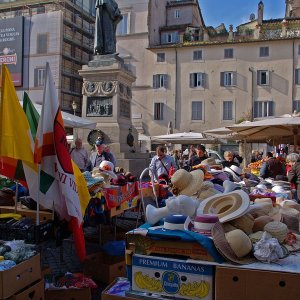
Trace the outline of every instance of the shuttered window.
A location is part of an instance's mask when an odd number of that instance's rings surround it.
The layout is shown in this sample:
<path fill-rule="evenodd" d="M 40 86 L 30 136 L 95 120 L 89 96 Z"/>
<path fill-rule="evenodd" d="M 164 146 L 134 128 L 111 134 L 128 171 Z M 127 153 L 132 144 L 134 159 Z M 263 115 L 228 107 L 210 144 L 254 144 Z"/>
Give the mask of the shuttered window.
<path fill-rule="evenodd" d="M 192 101 L 192 120 L 203 120 L 203 102 L 201 101 Z"/>
<path fill-rule="evenodd" d="M 272 101 L 255 101 L 254 104 L 254 118 L 258 118 L 274 116 L 274 102 Z"/>

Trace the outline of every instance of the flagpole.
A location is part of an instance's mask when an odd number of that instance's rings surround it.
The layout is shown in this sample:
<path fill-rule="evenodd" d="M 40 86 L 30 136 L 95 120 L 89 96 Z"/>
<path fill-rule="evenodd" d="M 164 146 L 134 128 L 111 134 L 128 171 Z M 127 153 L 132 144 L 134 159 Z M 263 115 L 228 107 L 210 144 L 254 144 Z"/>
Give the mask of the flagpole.
<path fill-rule="evenodd" d="M 39 206 L 40 200 L 40 176 L 41 166 L 42 165 L 38 164 L 38 181 L 37 198 L 37 202 L 36 219 L 36 225 L 40 225 L 40 204 Z"/>
<path fill-rule="evenodd" d="M 15 215 L 17 212 L 17 207 L 18 197 L 19 189 L 18 184 L 19 186 L 18 181 L 18 180 L 15 181 L 16 185 L 15 198 L 15 210 L 14 208 Z"/>

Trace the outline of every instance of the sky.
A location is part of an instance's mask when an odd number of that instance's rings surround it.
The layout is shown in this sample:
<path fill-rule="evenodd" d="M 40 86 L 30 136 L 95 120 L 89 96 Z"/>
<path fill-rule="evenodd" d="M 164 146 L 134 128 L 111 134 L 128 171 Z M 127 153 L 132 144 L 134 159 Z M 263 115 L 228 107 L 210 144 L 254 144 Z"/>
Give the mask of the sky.
<path fill-rule="evenodd" d="M 211 26 L 216 27 L 223 23 L 228 30 L 230 24 L 232 24 L 235 32 L 237 26 L 241 24 L 245 23 L 249 21 L 250 14 L 254 13 L 257 19 L 257 12 L 259 0 L 198 0 L 204 21 L 206 26 Z M 263 0 L 264 8 L 264 20 L 269 19 L 284 18 L 285 12 L 285 0 Z"/>

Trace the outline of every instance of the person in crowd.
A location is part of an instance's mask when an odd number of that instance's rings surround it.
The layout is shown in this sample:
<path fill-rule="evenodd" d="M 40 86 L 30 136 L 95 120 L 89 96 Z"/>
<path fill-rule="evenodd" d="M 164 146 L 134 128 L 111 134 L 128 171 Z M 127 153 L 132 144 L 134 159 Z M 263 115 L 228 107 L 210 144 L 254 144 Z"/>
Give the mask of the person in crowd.
<path fill-rule="evenodd" d="M 251 163 L 254 162 L 256 162 L 262 159 L 262 156 L 260 152 L 256 150 L 252 150 Z"/>
<path fill-rule="evenodd" d="M 173 155 L 172 155 L 174 159 L 175 163 L 177 167 L 178 170 L 180 167 L 180 155 L 179 150 L 175 149 L 177 150 L 174 150 Z"/>
<path fill-rule="evenodd" d="M 299 202 L 300 198 L 300 155 L 296 153 L 292 153 L 287 156 L 286 160 L 288 167 L 289 170 L 287 174 L 288 180 L 290 183 L 295 184 L 296 191 L 295 196 L 294 194 L 296 200 Z"/>
<path fill-rule="evenodd" d="M 194 166 L 198 165 L 204 160 L 208 158 L 208 156 L 204 145 L 198 145 L 196 148 L 196 155 L 191 156 L 188 163 L 191 168 Z"/>
<path fill-rule="evenodd" d="M 173 157 L 167 154 L 166 155 L 167 151 L 166 147 L 162 146 L 158 146 L 156 149 L 156 154 L 152 159 L 149 166 L 150 173 L 151 174 L 149 175 L 157 181 L 162 178 L 164 179 L 169 178 L 171 167 L 176 172 L 177 168 L 175 161 Z"/>
<path fill-rule="evenodd" d="M 79 138 L 78 137 L 75 141 L 75 147 L 72 148 L 70 152 L 71 157 L 73 161 L 74 161 L 81 171 L 82 172 L 86 171 L 89 161 L 89 156 L 87 151 L 82 145 L 82 140 Z"/>
<path fill-rule="evenodd" d="M 103 140 L 99 139 L 97 139 L 95 143 L 96 152 L 91 153 L 89 160 L 89 166 L 88 168 L 90 171 L 94 168 L 99 166 L 101 162 L 105 160 L 113 163 L 115 161 L 114 156 L 111 152 L 107 152 L 105 151 L 106 145 L 105 145 Z M 114 167 L 116 167 L 115 164 Z"/>
<path fill-rule="evenodd" d="M 231 151 L 225 151 L 224 154 L 224 158 L 225 160 L 221 162 L 221 163 L 224 169 L 226 167 L 230 168 L 233 164 L 234 165 L 238 167 L 240 166 L 240 164 L 238 160 L 234 157 L 234 153 Z"/>
<path fill-rule="evenodd" d="M 105 145 L 104 152 L 109 153 L 111 154 L 112 158 L 111 162 L 113 163 L 116 168 L 117 165 L 117 161 L 115 156 L 111 151 L 110 147 L 107 145 Z"/>
<path fill-rule="evenodd" d="M 195 147 L 194 145 L 190 145 L 188 155 L 188 160 L 190 160 L 193 156 L 197 156 L 197 152 Z"/>
<path fill-rule="evenodd" d="M 270 177 L 275 179 L 277 175 L 285 175 L 286 173 L 285 167 L 282 163 L 274 157 L 273 156 L 272 152 L 267 152 L 266 156 L 264 159 L 264 160 L 259 176 L 263 178 L 267 178 Z"/>

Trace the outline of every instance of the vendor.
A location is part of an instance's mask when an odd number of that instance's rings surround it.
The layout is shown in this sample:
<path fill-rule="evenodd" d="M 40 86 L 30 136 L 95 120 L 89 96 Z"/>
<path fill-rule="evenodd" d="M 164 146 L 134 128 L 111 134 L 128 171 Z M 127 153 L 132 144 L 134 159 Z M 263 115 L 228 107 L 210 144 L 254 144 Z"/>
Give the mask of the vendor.
<path fill-rule="evenodd" d="M 192 155 L 189 160 L 189 163 L 188 163 L 191 168 L 192 170 L 193 168 L 191 167 L 198 165 L 204 160 L 208 158 L 208 157 L 205 146 L 203 145 L 198 145 L 196 148 L 196 155 Z"/>
<path fill-rule="evenodd" d="M 89 160 L 89 168 L 87 168 L 91 171 L 94 168 L 99 166 L 101 162 L 105 160 L 114 163 L 115 161 L 114 156 L 111 152 L 107 152 L 105 151 L 106 145 L 105 145 L 103 140 L 101 139 L 97 139 L 95 143 L 95 145 L 96 151 L 91 154 Z M 114 167 L 116 167 L 115 164 Z"/>
<path fill-rule="evenodd" d="M 233 165 L 239 167 L 240 165 L 240 164 L 236 157 L 235 157 L 233 152 L 231 151 L 225 151 L 224 154 L 224 159 L 226 160 L 222 161 L 222 165 L 224 168 L 227 167 L 229 168 Z"/>
<path fill-rule="evenodd" d="M 275 179 L 277 175 L 281 175 L 285 176 L 286 172 L 285 170 L 285 166 L 282 164 L 283 163 L 272 156 L 274 155 L 270 152 L 267 152 L 264 162 L 260 171 L 259 177 L 266 178 L 270 177 Z"/>

